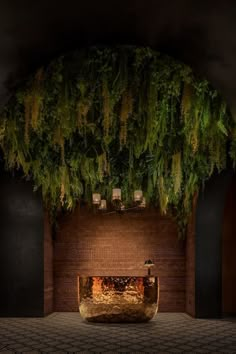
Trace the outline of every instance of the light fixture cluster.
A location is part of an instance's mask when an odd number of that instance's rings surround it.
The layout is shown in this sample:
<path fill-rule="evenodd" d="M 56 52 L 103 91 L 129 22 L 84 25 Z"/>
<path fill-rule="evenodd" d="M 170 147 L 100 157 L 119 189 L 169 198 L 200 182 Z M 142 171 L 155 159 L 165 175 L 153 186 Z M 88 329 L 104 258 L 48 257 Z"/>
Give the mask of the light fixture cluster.
<path fill-rule="evenodd" d="M 114 188 L 112 191 L 112 208 L 115 209 L 111 212 L 120 212 L 132 209 L 142 209 L 146 207 L 146 201 L 144 196 L 143 198 L 143 194 L 142 190 L 135 190 L 134 192 L 134 196 L 133 200 L 134 202 L 134 206 L 126 208 L 122 201 L 121 196 L 121 189 L 119 188 Z M 105 199 L 101 199 L 101 194 L 99 193 L 93 193 L 92 200 L 93 204 L 98 207 L 99 210 L 106 211 L 107 209 L 107 202 Z"/>

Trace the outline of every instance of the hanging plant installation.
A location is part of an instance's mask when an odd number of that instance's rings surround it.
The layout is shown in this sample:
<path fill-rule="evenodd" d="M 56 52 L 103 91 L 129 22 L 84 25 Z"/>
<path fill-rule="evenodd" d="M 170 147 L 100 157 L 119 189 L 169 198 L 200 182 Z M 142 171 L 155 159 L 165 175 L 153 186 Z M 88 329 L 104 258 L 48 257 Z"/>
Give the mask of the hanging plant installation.
<path fill-rule="evenodd" d="M 73 208 L 79 199 L 90 203 L 92 192 L 96 191 L 109 200 L 112 188 L 118 186 L 122 189 L 122 198 L 126 204 L 132 201 L 132 192 L 136 189 L 142 189 L 149 204 L 159 206 L 163 214 L 170 208 L 177 216 L 179 223 L 179 231 L 183 234 L 191 209 L 192 199 L 200 184 L 210 177 L 215 170 L 220 171 L 226 167 L 226 161 L 228 141 L 231 141 L 230 154 L 234 162 L 236 154 L 236 127 L 223 99 L 217 91 L 210 86 L 208 82 L 195 76 L 189 67 L 148 48 L 129 47 L 103 48 L 94 47 L 66 55 L 54 61 L 47 67 L 41 69 L 18 89 L 7 105 L 2 113 L 0 124 L 0 142 L 4 155 L 6 166 L 11 169 L 21 168 L 26 176 L 32 178 L 36 189 L 41 187 L 45 204 L 53 210 L 63 207 L 69 209 Z"/>

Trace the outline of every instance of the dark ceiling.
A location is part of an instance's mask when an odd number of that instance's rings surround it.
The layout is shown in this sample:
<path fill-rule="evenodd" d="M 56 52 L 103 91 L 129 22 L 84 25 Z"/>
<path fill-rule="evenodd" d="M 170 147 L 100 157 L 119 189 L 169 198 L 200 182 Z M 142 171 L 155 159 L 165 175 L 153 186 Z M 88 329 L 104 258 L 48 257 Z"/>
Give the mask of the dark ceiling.
<path fill-rule="evenodd" d="M 236 110 L 236 102 L 234 105 L 234 97 L 236 93 L 236 1 L 182 0 L 91 0 L 76 1 L 44 0 L 37 1 L 30 0 L 0 0 L 0 104 L 4 103 L 16 84 L 40 65 L 46 63 L 52 58 L 69 50 L 89 45 L 100 44 L 132 44 L 148 46 L 169 54 L 183 61 L 208 78 L 223 93 L 233 109 Z"/>

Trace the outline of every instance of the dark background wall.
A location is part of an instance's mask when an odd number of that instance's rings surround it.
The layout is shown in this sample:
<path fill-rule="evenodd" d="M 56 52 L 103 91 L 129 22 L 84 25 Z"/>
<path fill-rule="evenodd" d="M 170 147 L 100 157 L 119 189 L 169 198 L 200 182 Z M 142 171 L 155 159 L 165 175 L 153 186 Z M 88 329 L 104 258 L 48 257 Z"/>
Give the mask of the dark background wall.
<path fill-rule="evenodd" d="M 221 317 L 222 313 L 222 240 L 224 213 L 225 204 L 227 191 L 233 174 L 232 170 L 226 170 L 220 174 L 212 177 L 206 184 L 205 188 L 200 193 L 198 199 L 196 211 L 195 258 L 195 316 L 201 318 L 211 318 Z"/>
<path fill-rule="evenodd" d="M 39 194 L 33 193 L 33 189 L 31 183 L 24 181 L 18 176 L 13 177 L 1 171 L 0 178 L 0 277 L 0 316 L 43 316 L 44 304 L 43 292 L 44 288 L 43 259 L 43 237 L 44 233 L 43 224 L 44 219 L 42 201 Z"/>
<path fill-rule="evenodd" d="M 148 273 L 144 266 L 144 260 L 151 258 L 155 264 L 152 273 L 159 276 L 160 288 L 160 296 L 159 311 L 185 312 L 185 251 L 183 243 L 178 240 L 176 222 L 169 216 L 161 216 L 157 210 L 151 211 L 147 210 L 141 213 L 128 213 L 124 215 L 95 215 L 82 209 L 78 209 L 72 214 L 64 217 L 60 220 L 54 248 L 54 311 L 78 311 L 78 275 L 137 275 L 142 276 Z"/>
<path fill-rule="evenodd" d="M 236 176 L 234 175 L 230 185 L 227 192 L 225 208 L 224 213 L 223 230 L 222 249 L 222 311 L 223 315 L 236 315 L 236 258 L 235 254 L 236 250 L 236 189 Z"/>

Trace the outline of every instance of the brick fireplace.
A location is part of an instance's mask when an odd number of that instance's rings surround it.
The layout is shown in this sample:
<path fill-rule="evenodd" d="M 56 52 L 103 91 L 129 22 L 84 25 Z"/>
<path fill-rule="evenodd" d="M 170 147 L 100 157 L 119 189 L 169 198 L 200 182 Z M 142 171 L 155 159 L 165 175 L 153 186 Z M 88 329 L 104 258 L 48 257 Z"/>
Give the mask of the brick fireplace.
<path fill-rule="evenodd" d="M 185 311 L 185 250 L 184 243 L 178 240 L 176 223 L 171 216 L 161 216 L 157 210 L 146 210 L 141 213 L 129 213 L 122 215 L 113 214 L 109 215 L 94 214 L 83 209 L 77 209 L 73 214 L 65 216 L 60 219 L 58 231 L 54 243 L 54 311 L 78 311 L 78 292 L 77 279 L 78 275 L 135 275 L 143 276 L 148 272 L 143 265 L 145 260 L 150 258 L 156 264 L 151 273 L 159 276 L 160 294 L 159 311 L 166 311 L 181 312 Z"/>

